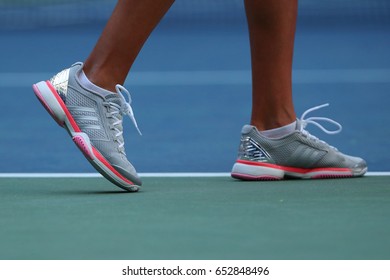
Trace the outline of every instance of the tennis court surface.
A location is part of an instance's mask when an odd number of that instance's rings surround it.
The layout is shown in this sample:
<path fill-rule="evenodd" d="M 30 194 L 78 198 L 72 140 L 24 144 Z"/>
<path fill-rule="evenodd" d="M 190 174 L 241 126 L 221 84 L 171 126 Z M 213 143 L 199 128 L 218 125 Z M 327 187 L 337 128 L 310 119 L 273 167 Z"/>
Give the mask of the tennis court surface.
<path fill-rule="evenodd" d="M 0 178 L 0 248 L 0 259 L 200 259 L 390 259 L 390 254 L 390 187 L 390 176 L 369 176 L 353 179 L 325 180 L 293 180 L 277 182 L 242 182 L 234 180 L 224 174 L 213 177 L 198 175 L 189 177 L 145 177 L 142 191 L 135 193 L 126 193 L 99 177 L 85 178 Z"/>

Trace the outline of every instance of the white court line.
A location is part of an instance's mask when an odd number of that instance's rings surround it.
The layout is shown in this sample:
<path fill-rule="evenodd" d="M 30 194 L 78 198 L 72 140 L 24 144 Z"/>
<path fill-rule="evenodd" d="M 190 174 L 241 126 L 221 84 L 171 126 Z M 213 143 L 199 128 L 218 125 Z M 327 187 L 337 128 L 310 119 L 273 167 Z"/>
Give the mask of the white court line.
<path fill-rule="evenodd" d="M 371 171 L 373 172 L 368 172 L 367 171 L 366 176 L 390 176 L 390 172 L 377 172 Z"/>
<path fill-rule="evenodd" d="M 0 178 L 99 178 L 103 176 L 98 173 L 0 173 Z M 167 172 L 165 173 L 139 173 L 139 176 L 144 178 L 153 177 L 165 177 L 163 178 L 170 177 L 174 178 L 185 177 L 230 177 L 230 173 L 224 172 Z M 365 176 L 390 176 L 390 172 L 367 172 Z"/>
<path fill-rule="evenodd" d="M 152 71 L 132 72 L 127 81 L 125 86 L 168 86 L 191 85 L 251 85 L 251 74 L 250 70 L 241 70 L 187 71 L 183 71 Z M 376 69 L 299 69 L 293 70 L 293 83 L 298 84 L 327 83 L 325 84 L 336 83 L 390 83 L 390 68 L 380 68 Z M 0 87 L 23 87 L 30 86 L 38 81 L 52 77 L 56 73 L 38 72 L 4 72 L 0 74 Z"/>
<path fill-rule="evenodd" d="M 95 178 L 104 177 L 98 173 L 0 173 L 0 178 Z M 220 173 L 212 172 L 208 173 L 186 172 L 168 172 L 166 173 L 139 173 L 139 177 L 229 177 L 230 173 Z"/>

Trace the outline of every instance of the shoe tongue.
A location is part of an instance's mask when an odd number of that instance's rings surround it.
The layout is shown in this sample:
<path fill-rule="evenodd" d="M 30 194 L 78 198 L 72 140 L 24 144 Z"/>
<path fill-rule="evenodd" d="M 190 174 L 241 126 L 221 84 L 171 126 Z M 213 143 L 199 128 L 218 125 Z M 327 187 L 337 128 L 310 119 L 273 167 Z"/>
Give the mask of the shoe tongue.
<path fill-rule="evenodd" d="M 296 130 L 301 130 L 302 126 L 302 124 L 301 120 L 297 119 L 296 122 Z"/>
<path fill-rule="evenodd" d="M 106 95 L 105 97 L 106 101 L 107 101 L 118 104 L 120 106 L 122 106 L 122 102 L 123 102 L 121 98 L 118 96 L 119 95 L 114 93 L 112 94 Z"/>

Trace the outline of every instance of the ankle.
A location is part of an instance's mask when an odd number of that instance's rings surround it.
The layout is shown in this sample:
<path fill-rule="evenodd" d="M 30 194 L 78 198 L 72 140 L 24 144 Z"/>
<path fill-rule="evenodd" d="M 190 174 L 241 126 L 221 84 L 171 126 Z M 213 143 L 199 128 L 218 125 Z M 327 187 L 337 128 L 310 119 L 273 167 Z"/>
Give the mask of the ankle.
<path fill-rule="evenodd" d="M 267 130 L 276 129 L 290 124 L 296 121 L 296 117 L 294 116 L 292 117 L 283 119 L 269 118 L 267 120 L 261 119 L 260 120 L 254 119 L 252 117 L 251 124 L 251 125 L 256 127 L 259 131 L 263 131 Z"/>
<path fill-rule="evenodd" d="M 89 76 L 88 78 L 87 76 L 83 70 L 81 70 L 78 74 L 78 78 L 81 86 L 88 90 L 102 94 L 107 94 L 114 93 L 116 92 L 115 87 L 111 91 L 111 88 L 103 87 L 90 80 Z"/>
<path fill-rule="evenodd" d="M 288 135 L 292 133 L 296 130 L 297 126 L 297 122 L 295 121 L 286 125 L 271 129 L 265 130 L 261 130 L 260 133 L 264 136 L 268 138 L 280 138 Z"/>
<path fill-rule="evenodd" d="M 90 66 L 88 62 L 88 61 L 84 64 L 83 71 L 84 73 L 86 78 L 93 84 L 103 89 L 110 91 L 115 92 L 115 86 L 118 84 L 123 84 L 123 82 L 121 83 L 113 79 L 114 73 L 112 73 L 104 69 L 104 67 Z"/>

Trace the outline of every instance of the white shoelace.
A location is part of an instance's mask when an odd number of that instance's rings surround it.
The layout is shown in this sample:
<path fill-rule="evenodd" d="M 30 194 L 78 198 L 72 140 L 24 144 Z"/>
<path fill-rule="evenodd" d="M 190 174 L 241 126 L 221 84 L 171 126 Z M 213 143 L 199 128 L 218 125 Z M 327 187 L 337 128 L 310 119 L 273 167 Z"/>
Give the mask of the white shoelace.
<path fill-rule="evenodd" d="M 131 105 L 132 100 L 129 91 L 119 84 L 115 87 L 119 97 L 121 100 L 122 106 L 120 106 L 114 102 L 107 102 L 111 110 L 107 116 L 113 118 L 114 120 L 111 127 L 116 132 L 115 137 L 119 145 L 119 150 L 123 152 L 124 143 L 122 140 L 123 130 L 122 126 L 123 118 L 118 116 L 124 115 L 128 115 L 132 121 L 139 134 L 142 135 L 142 134 L 138 127 Z M 127 102 L 123 94 L 126 93 L 129 101 Z"/>
<path fill-rule="evenodd" d="M 142 135 L 142 134 L 138 127 L 134 114 L 132 109 L 131 104 L 132 101 L 131 96 L 128 90 L 122 86 L 118 84 L 117 83 L 116 88 L 117 92 L 122 100 L 123 107 L 122 105 L 121 111 L 124 115 L 128 115 L 132 121 L 139 134 Z M 123 92 L 125 92 L 128 97 L 129 101 L 127 103 L 122 93 Z"/>
<path fill-rule="evenodd" d="M 329 118 L 323 117 L 313 117 L 305 118 L 310 112 L 329 106 L 329 103 L 328 103 L 313 107 L 309 109 L 304 112 L 299 120 L 301 124 L 300 130 L 302 134 L 316 141 L 319 141 L 326 144 L 325 142 L 310 134 L 305 128 L 308 124 L 312 124 L 318 127 L 323 131 L 326 133 L 331 135 L 336 134 L 341 132 L 342 128 L 341 124 Z M 338 129 L 332 130 L 328 130 L 317 121 L 324 121 L 332 124 L 336 126 L 337 128 Z M 335 149 L 337 148 L 331 147 Z"/>

